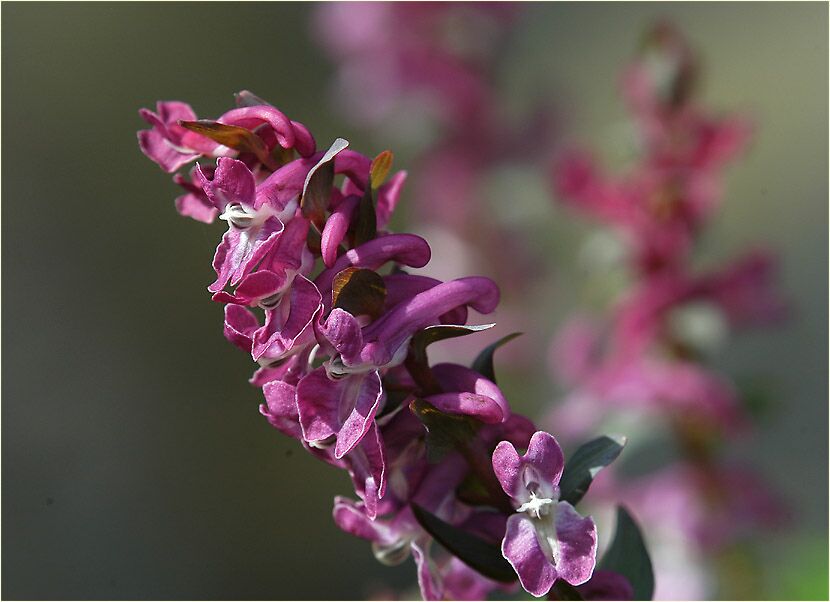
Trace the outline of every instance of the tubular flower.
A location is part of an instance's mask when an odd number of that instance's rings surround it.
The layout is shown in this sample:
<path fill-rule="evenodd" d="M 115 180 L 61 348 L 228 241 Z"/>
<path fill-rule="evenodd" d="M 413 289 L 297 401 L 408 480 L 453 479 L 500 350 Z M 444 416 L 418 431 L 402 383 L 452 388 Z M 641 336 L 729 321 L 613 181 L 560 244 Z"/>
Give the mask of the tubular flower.
<path fill-rule="evenodd" d="M 525 590 L 537 597 L 545 595 L 559 578 L 573 585 L 581 585 L 590 579 L 595 565 L 597 539 L 596 528 L 592 519 L 581 517 L 568 502 L 559 501 L 559 483 L 564 466 L 564 456 L 554 437 L 540 430 L 532 436 L 525 454 L 520 457 L 512 444 L 506 441 L 500 442 L 493 453 L 493 468 L 501 486 L 517 507 L 516 512 L 507 520 L 507 529 L 502 545 L 502 553 L 516 571 Z"/>

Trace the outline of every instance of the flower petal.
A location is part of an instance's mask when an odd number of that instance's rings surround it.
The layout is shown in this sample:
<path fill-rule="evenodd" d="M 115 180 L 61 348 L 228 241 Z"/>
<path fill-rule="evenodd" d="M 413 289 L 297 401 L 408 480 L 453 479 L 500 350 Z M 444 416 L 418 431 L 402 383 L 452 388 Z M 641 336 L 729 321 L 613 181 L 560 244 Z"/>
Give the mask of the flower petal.
<path fill-rule="evenodd" d="M 456 364 L 444 363 L 433 366 L 432 372 L 446 394 L 431 396 L 433 398 L 446 397 L 442 399 L 426 399 L 443 411 L 451 413 L 459 413 L 473 416 L 486 423 L 490 424 L 503 422 L 510 414 L 510 410 L 507 400 L 497 385 L 473 370 Z M 453 395 L 454 399 L 444 396 Z M 454 403 L 458 405 L 453 409 Z"/>
<path fill-rule="evenodd" d="M 277 307 L 266 311 L 266 321 L 263 328 L 254 333 L 252 352 L 254 360 L 258 360 L 262 357 L 273 359 L 281 359 L 295 352 L 304 345 L 314 340 L 313 321 L 322 306 L 321 295 L 313 283 L 302 276 L 298 276 L 294 280 L 289 297 L 283 299 Z M 287 301 L 289 312 L 284 322 L 279 315 Z"/>
<path fill-rule="evenodd" d="M 253 334 L 260 326 L 258 320 L 254 314 L 242 306 L 236 305 L 225 305 L 225 318 L 223 332 L 226 339 L 247 353 L 251 353 L 252 340 Z"/>
<path fill-rule="evenodd" d="M 590 517 L 583 518 L 568 502 L 561 502 L 556 505 L 555 516 L 556 537 L 559 543 L 556 561 L 556 569 L 560 577 L 572 585 L 579 585 L 588 581 L 591 577 L 596 561 L 597 532 L 594 522 Z"/>
<path fill-rule="evenodd" d="M 378 409 L 382 394 L 380 378 L 377 372 L 354 375 L 333 381 L 326 376 L 325 368 L 320 367 L 303 378 L 298 385 L 298 409 L 304 439 L 310 443 L 323 441 L 333 436 L 337 438 L 334 457 L 340 459 L 355 448 L 374 424 L 374 417 Z"/>
<path fill-rule="evenodd" d="M 539 544 L 532 520 L 523 514 L 514 514 L 508 519 L 506 533 L 501 546 L 502 554 L 515 570 L 522 586 L 526 591 L 537 597 L 544 596 L 550 589 L 558 576 L 557 570 L 545 555 Z"/>
<path fill-rule="evenodd" d="M 363 438 L 374 423 L 374 418 L 379 408 L 382 396 L 382 389 L 380 375 L 376 372 L 372 372 L 366 375 L 353 376 L 343 380 L 351 381 L 347 395 L 351 399 L 341 398 L 341 417 L 351 405 L 351 410 L 345 418 L 337 435 L 334 456 L 339 459 L 352 450 Z"/>
<path fill-rule="evenodd" d="M 324 263 L 326 267 L 332 267 L 337 259 L 338 248 L 345 237 L 353 217 L 354 211 L 358 204 L 360 199 L 354 196 L 350 196 L 343 200 L 332 213 L 326 221 L 321 237 L 321 250 Z"/>
<path fill-rule="evenodd" d="M 256 190 L 255 178 L 249 168 L 241 161 L 226 157 L 220 157 L 217 162 L 217 166 L 212 179 L 208 179 L 203 170 L 198 165 L 196 172 L 201 180 L 202 186 L 208 198 L 218 210 L 224 211 L 228 204 L 237 203 L 253 209 Z"/>
<path fill-rule="evenodd" d="M 273 381 L 263 385 L 263 390 L 266 400 L 265 404 L 260 405 L 260 413 L 267 418 L 270 424 L 285 434 L 296 439 L 301 439 L 302 433 L 299 422 L 296 399 L 296 387 L 281 381 Z"/>
<path fill-rule="evenodd" d="M 543 431 L 538 431 L 531 437 L 526 454 L 520 457 L 511 443 L 504 440 L 498 444 L 493 454 L 493 465 L 494 471 L 504 491 L 519 503 L 526 503 L 530 498 L 530 490 L 535 490 L 540 497 L 554 498 L 564 466 L 564 458 L 561 449 L 553 436 Z"/>

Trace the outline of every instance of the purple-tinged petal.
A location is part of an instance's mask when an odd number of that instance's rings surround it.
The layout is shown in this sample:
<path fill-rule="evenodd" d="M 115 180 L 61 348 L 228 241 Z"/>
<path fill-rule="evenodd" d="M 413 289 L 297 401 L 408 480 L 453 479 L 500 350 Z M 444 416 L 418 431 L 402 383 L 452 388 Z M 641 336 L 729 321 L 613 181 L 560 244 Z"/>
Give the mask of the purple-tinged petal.
<path fill-rule="evenodd" d="M 282 270 L 299 272 L 304 275 L 310 270 L 313 263 L 313 257 L 307 247 L 307 238 L 310 222 L 306 219 L 298 215 L 293 217 L 285 224 L 285 228 L 272 250 L 263 261 L 263 265 L 273 271 L 278 272 Z"/>
<path fill-rule="evenodd" d="M 496 589 L 505 589 L 506 586 L 483 576 L 456 557 L 451 557 L 443 571 L 444 599 L 451 600 L 486 600 L 489 593 Z"/>
<path fill-rule="evenodd" d="M 352 384 L 352 390 L 346 394 L 354 399 L 351 410 L 345 418 L 337 435 L 334 454 L 336 458 L 341 458 L 347 453 L 354 449 L 374 424 L 374 418 L 380 406 L 382 395 L 382 389 L 380 377 L 376 371 L 363 377 L 349 377 L 359 382 Z M 344 413 L 349 404 L 342 404 L 341 409 Z"/>
<path fill-rule="evenodd" d="M 376 209 L 377 223 L 378 230 L 384 229 L 388 223 L 397 204 L 401 190 L 407 176 L 407 172 L 401 171 L 393 176 L 384 184 L 379 188 L 377 196 L 377 205 Z"/>
<path fill-rule="evenodd" d="M 313 155 L 316 150 L 316 143 L 314 138 L 309 129 L 303 124 L 297 121 L 292 120 L 291 124 L 293 128 L 295 136 L 295 148 L 301 156 L 306 157 Z"/>
<path fill-rule="evenodd" d="M 196 159 L 203 154 L 211 154 L 220 146 L 209 139 L 189 131 L 178 124 L 179 120 L 195 120 L 196 116 L 191 107 L 184 103 L 176 101 L 158 101 L 157 106 L 158 115 L 146 109 L 139 109 L 139 115 L 154 128 L 138 132 L 139 146 L 146 156 L 160 165 L 165 171 L 172 173 L 183 165 Z"/>
<path fill-rule="evenodd" d="M 333 280 L 337 273 L 349 267 L 357 267 L 375 270 L 390 261 L 417 268 L 426 265 L 430 258 L 430 249 L 428 243 L 421 237 L 409 234 L 394 234 L 376 238 L 348 251 L 344 255 L 340 256 L 332 267 L 322 272 L 315 280 L 320 291 L 325 295 L 331 288 Z"/>
<path fill-rule="evenodd" d="M 284 165 L 270 175 L 258 185 L 254 204 L 254 208 L 258 210 L 263 207 L 267 207 L 272 210 L 280 213 L 295 206 L 291 201 L 298 201 L 309 171 L 316 165 L 318 156 L 302 159 L 297 159 Z"/>
<path fill-rule="evenodd" d="M 387 292 L 385 306 L 386 312 L 401 302 L 409 299 L 416 294 L 428 290 L 441 283 L 441 281 L 431 277 L 401 273 L 394 273 L 383 277 Z M 439 317 L 441 324 L 461 325 L 466 324 L 468 311 L 465 305 L 454 309 Z"/>
<path fill-rule="evenodd" d="M 536 531 L 532 520 L 523 514 L 514 514 L 508 519 L 506 533 L 501 547 L 503 557 L 509 562 L 516 572 L 523 588 L 532 595 L 540 597 L 546 594 L 550 589 L 558 576 L 556 567 L 549 561 L 539 544 Z"/>
<path fill-rule="evenodd" d="M 310 367 L 308 363 L 310 348 L 296 355 L 294 355 L 275 365 L 271 365 L 267 367 L 262 367 L 255 372 L 249 382 L 256 387 L 263 387 L 266 383 L 277 380 L 296 386 L 303 377 L 310 372 Z"/>
<path fill-rule="evenodd" d="M 323 261 L 326 267 L 330 268 L 334 265 L 337 259 L 338 248 L 345 237 L 354 215 L 354 211 L 360 200 L 358 197 L 350 196 L 342 201 L 327 219 L 321 237 L 321 249 Z"/>
<path fill-rule="evenodd" d="M 486 423 L 496 423 L 503 422 L 510 414 L 510 410 L 507 400 L 497 385 L 473 370 L 456 364 L 444 363 L 433 366 L 432 371 L 442 389 L 447 393 L 452 392 L 471 394 L 471 398 L 459 399 L 459 403 L 464 403 L 465 410 L 474 410 L 471 415 Z M 463 409 L 460 413 L 468 413 Z"/>
<path fill-rule="evenodd" d="M 429 511 L 446 520 L 452 518 L 447 516 L 445 510 L 448 499 L 453 503 L 455 490 L 462 482 L 468 472 L 469 467 L 465 459 L 459 453 L 452 453 L 443 458 L 439 464 L 429 464 L 427 472 L 419 484 L 417 490 L 413 496 L 412 500 Z"/>
<path fill-rule="evenodd" d="M 367 327 L 362 335 L 366 343 L 360 355 L 362 365 L 386 366 L 397 360 L 402 347 L 414 333 L 428 326 L 440 323 L 440 316 L 460 306 L 469 305 L 481 313 L 491 313 L 498 303 L 499 293 L 498 288 L 489 278 L 471 277 L 443 283 L 414 296 L 409 300 L 400 304 Z"/>
<path fill-rule="evenodd" d="M 232 294 L 225 291 L 219 291 L 212 296 L 212 300 L 219 302 L 251 306 L 255 306 L 261 301 L 273 295 L 285 285 L 286 277 L 284 273 L 280 274 L 265 270 L 259 270 L 243 278 L 239 285 Z"/>
<path fill-rule="evenodd" d="M 171 173 L 201 156 L 199 153 L 187 152 L 172 145 L 169 140 L 156 130 L 142 130 L 137 133 L 140 150 L 149 158 L 156 163 L 166 172 Z"/>
<path fill-rule="evenodd" d="M 253 334 L 260 326 L 256 316 L 251 312 L 245 308 L 238 305 L 225 305 L 225 318 L 223 332 L 226 339 L 247 353 L 251 353 L 252 340 Z"/>
<path fill-rule="evenodd" d="M 596 562 L 597 531 L 594 522 L 590 517 L 582 518 L 568 502 L 559 502 L 555 507 L 555 530 L 558 543 L 558 552 L 554 553 L 556 564 L 556 569 L 560 577 L 572 585 L 581 585 L 590 579 Z"/>
<path fill-rule="evenodd" d="M 336 436 L 334 457 L 339 459 L 356 448 L 374 424 L 374 417 L 379 408 L 382 396 L 382 389 L 379 375 L 375 372 L 350 376 L 332 382 L 327 376 L 323 367 L 315 370 L 301 380 L 298 386 L 298 406 L 304 439 L 310 443 L 322 442 L 331 437 Z"/>
<path fill-rule="evenodd" d="M 467 392 L 457 392 L 455 393 L 443 393 L 428 396 L 424 399 L 441 411 L 449 414 L 469 416 L 487 424 L 501 423 L 506 418 L 500 406 L 490 397 Z"/>
<path fill-rule="evenodd" d="M 283 224 L 278 218 L 268 218 L 261 226 L 253 226 L 244 230 L 240 230 L 233 226 L 226 232 L 214 256 L 213 266 L 218 278 L 207 288 L 211 292 L 217 292 L 223 289 L 229 281 L 234 286 L 238 284 L 244 276 L 251 272 L 254 268 L 273 247 L 283 229 Z"/>
<path fill-rule="evenodd" d="M 369 519 L 365 512 L 365 505 L 353 501 L 337 495 L 334 501 L 333 518 L 338 527 L 345 532 L 368 541 L 386 543 L 391 539 L 388 527 L 379 520 L 374 521 Z"/>
<path fill-rule="evenodd" d="M 356 185 L 361 192 L 365 190 L 368 184 L 368 180 L 371 163 L 371 159 L 353 150 L 347 149 L 337 155 L 335 159 L 335 173 L 343 174 Z"/>
<path fill-rule="evenodd" d="M 217 121 L 224 124 L 237 126 L 252 130 L 264 123 L 268 124 L 273 130 L 279 144 L 283 148 L 295 148 L 304 157 L 311 155 L 315 152 L 316 145 L 311 135 L 305 127 L 289 120 L 281 111 L 269 105 L 257 105 L 259 106 L 237 108 L 224 113 Z"/>
<path fill-rule="evenodd" d="M 561 449 L 553 436 L 542 431 L 538 431 L 531 437 L 526 454 L 520 457 L 511 443 L 503 441 L 498 444 L 493 454 L 493 465 L 494 471 L 505 493 L 522 505 L 531 498 L 531 492 L 545 498 L 554 499 L 564 466 L 564 458 Z"/>
<path fill-rule="evenodd" d="M 583 600 L 592 601 L 628 601 L 634 599 L 634 593 L 633 588 L 628 579 L 622 575 L 613 571 L 603 570 L 596 570 L 588 582 L 576 587 Z"/>
<path fill-rule="evenodd" d="M 296 399 L 296 387 L 281 381 L 273 381 L 263 385 L 263 392 L 267 403 L 260 405 L 260 413 L 265 416 L 271 425 L 290 437 L 300 440 L 303 434 L 300 427 Z"/>
<path fill-rule="evenodd" d="M 204 223 L 213 223 L 218 215 L 218 210 L 210 203 L 205 199 L 192 193 L 188 193 L 175 198 L 175 204 L 176 210 L 183 216 L 191 218 Z"/>
<path fill-rule="evenodd" d="M 263 327 L 254 333 L 252 353 L 255 360 L 265 357 L 271 359 L 281 359 L 296 352 L 299 348 L 314 341 L 313 321 L 315 317 L 322 307 L 322 298 L 314 283 L 299 275 L 294 280 L 287 304 L 285 298 L 276 308 L 266 310 L 266 321 Z M 289 308 L 287 317 L 283 320 L 282 314 L 284 306 Z"/>
<path fill-rule="evenodd" d="M 229 204 L 239 204 L 248 208 L 253 209 L 256 192 L 255 178 L 249 168 L 241 161 L 226 157 L 219 157 L 212 179 L 208 179 L 204 171 L 197 165 L 196 173 L 208 198 L 219 211 L 224 211 Z"/>
<path fill-rule="evenodd" d="M 376 518 L 381 498 L 384 496 L 386 488 L 384 447 L 379 429 L 372 420 L 369 429 L 360 443 L 348 454 L 343 459 L 350 472 L 356 492 L 364 502 L 367 516 L 372 520 Z"/>
<path fill-rule="evenodd" d="M 192 218 L 205 223 L 211 223 L 216 219 L 218 212 L 208 198 L 202 186 L 202 179 L 199 175 L 196 166 L 190 170 L 189 179 L 180 174 L 174 174 L 173 182 L 183 188 L 187 192 L 175 200 L 176 209 L 181 215 Z M 210 167 L 203 170 L 208 172 L 212 178 L 213 171 Z"/>
<path fill-rule="evenodd" d="M 424 536 L 416 539 L 412 542 L 411 546 L 413 557 L 416 563 L 418 583 L 423 599 L 427 601 L 436 601 L 444 599 L 443 592 L 443 588 L 435 566 L 430 557 L 429 550 L 432 539 L 428 537 Z"/>
<path fill-rule="evenodd" d="M 319 328 L 321 336 L 348 362 L 356 361 L 363 346 L 362 331 L 361 325 L 353 315 L 340 308 L 335 308 L 331 312 L 325 322 Z"/>

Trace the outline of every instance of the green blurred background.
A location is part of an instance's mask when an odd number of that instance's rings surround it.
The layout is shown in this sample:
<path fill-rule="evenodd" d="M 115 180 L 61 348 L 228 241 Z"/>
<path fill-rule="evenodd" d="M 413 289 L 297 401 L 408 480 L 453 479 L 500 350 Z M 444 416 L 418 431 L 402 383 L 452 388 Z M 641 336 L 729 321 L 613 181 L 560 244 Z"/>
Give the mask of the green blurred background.
<path fill-rule="evenodd" d="M 340 125 L 329 94 L 333 67 L 310 36 L 311 3 L 6 3 L 2 3 L 3 292 L 3 584 L 2 598 L 208 598 L 353 599 L 415 582 L 412 564 L 389 569 L 376 563 L 367 544 L 340 532 L 330 520 L 333 494 L 352 494 L 347 477 L 314 460 L 270 427 L 257 412 L 260 392 L 246 384 L 252 363 L 222 339 L 220 305 L 211 303 L 204 288 L 211 279 L 210 257 L 222 228 L 183 220 L 174 213 L 172 183 L 136 147 L 137 109 L 167 98 L 189 101 L 200 116 L 216 116 L 232 105 L 232 92 L 248 88 L 311 127 L 321 145 L 340 134 L 369 156 L 379 151 L 364 133 Z M 790 499 L 794 521 L 790 530 L 765 537 L 757 551 L 765 569 L 754 598 L 826 598 L 828 510 L 827 318 L 828 8 L 825 3 L 530 3 L 500 69 L 503 93 L 516 102 L 550 95 L 563 115 L 566 136 L 600 146 L 625 117 L 616 93 L 617 75 L 647 26 L 659 17 L 671 17 L 702 53 L 705 67 L 703 99 L 715 108 L 747 110 L 760 127 L 749 156 L 729 170 L 724 209 L 706 237 L 705 256 L 714 262 L 759 241 L 780 251 L 783 289 L 793 304 L 795 317 L 782 327 L 737 338 L 723 354 L 723 369 L 736 376 L 760 374 L 774 386 L 774 404 L 756 439 L 739 450 Z M 540 252 L 558 254 L 560 287 L 585 229 L 552 204 L 539 181 L 512 218 L 535 223 Z M 547 402 L 541 385 L 508 378 L 504 389 L 519 410 L 537 414 Z M 566 296 L 552 302 L 550 324 L 526 326 L 548 336 L 575 306 Z"/>

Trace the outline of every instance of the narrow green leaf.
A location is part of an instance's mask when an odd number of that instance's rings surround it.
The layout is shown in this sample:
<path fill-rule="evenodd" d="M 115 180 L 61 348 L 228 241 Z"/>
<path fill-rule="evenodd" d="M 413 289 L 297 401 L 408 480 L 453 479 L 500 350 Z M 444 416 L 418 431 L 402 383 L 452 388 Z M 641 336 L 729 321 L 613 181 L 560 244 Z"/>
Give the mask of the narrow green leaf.
<path fill-rule="evenodd" d="M 628 579 L 634 589 L 634 600 L 651 600 L 654 592 L 654 578 L 652 564 L 645 543 L 638 525 L 624 507 L 617 506 L 617 525 L 613 541 L 599 564 L 598 568 L 617 572 Z"/>
<path fill-rule="evenodd" d="M 627 441 L 625 437 L 601 436 L 586 443 L 579 447 L 566 464 L 560 482 L 560 499 L 575 505 L 580 501 L 587 491 L 593 479 L 600 470 L 615 460 L 621 452 Z"/>
<path fill-rule="evenodd" d="M 431 372 L 426 351 L 428 345 L 441 340 L 462 336 L 491 328 L 494 324 L 468 326 L 462 325 L 440 325 L 430 326 L 416 333 L 410 341 L 406 364 L 407 369 L 415 380 L 424 395 L 440 392 L 440 387 Z"/>
<path fill-rule="evenodd" d="M 492 544 L 476 536 L 449 524 L 416 504 L 412 502 L 411 507 L 416 518 L 421 526 L 443 546 L 467 565 L 485 576 L 497 581 L 505 583 L 513 583 L 517 577 L 515 571 L 502 555 L 498 544 Z"/>
<path fill-rule="evenodd" d="M 311 220 L 320 231 L 325 223 L 325 215 L 330 199 L 334 178 L 334 168 L 333 161 L 335 157 L 349 145 L 348 140 L 337 138 L 319 161 L 308 173 L 305 180 L 300 203 L 302 210 L 303 216 Z"/>
<path fill-rule="evenodd" d="M 372 195 L 372 190 L 371 186 L 367 184 L 366 190 L 357 207 L 357 218 L 353 228 L 353 246 L 357 246 L 374 239 L 377 234 L 377 220 L 376 211 Z"/>
<path fill-rule="evenodd" d="M 472 369 L 478 372 L 483 376 L 491 381 L 496 382 L 493 363 L 493 357 L 494 353 L 498 348 L 522 334 L 521 332 L 516 332 L 508 335 L 498 340 L 481 351 L 472 364 Z"/>
<path fill-rule="evenodd" d="M 496 325 L 495 324 L 473 325 L 439 325 L 429 326 L 418 332 L 413 336 L 410 342 L 410 352 L 419 359 L 426 359 L 426 347 L 433 343 L 443 340 L 454 338 L 486 330 Z"/>
<path fill-rule="evenodd" d="M 387 292 L 384 282 L 381 276 L 372 270 L 352 267 L 343 270 L 334 277 L 332 288 L 332 307 L 343 309 L 355 316 L 368 315 L 375 319 L 383 313 Z"/>

